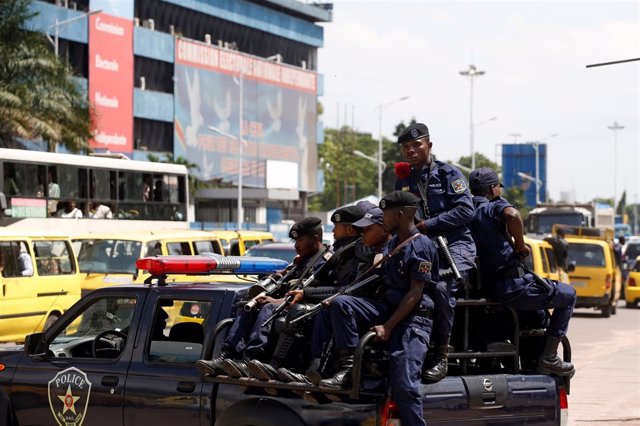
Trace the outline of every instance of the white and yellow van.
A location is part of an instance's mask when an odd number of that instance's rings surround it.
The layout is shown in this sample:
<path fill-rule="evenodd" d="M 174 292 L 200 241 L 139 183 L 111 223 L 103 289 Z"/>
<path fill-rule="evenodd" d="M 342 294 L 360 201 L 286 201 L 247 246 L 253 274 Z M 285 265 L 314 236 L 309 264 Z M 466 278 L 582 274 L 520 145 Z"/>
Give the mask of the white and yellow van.
<path fill-rule="evenodd" d="M 546 241 L 526 237 L 524 238 L 525 244 L 531 249 L 531 255 L 525 261 L 529 268 L 542 277 L 561 282 L 568 283 L 570 278 L 567 275 L 558 265 L 557 257 L 551 244 Z"/>
<path fill-rule="evenodd" d="M 83 295 L 95 289 L 110 285 L 132 283 L 142 283 L 149 275 L 143 274 L 136 268 L 135 263 L 138 258 L 159 255 L 193 255 L 207 253 L 224 254 L 221 243 L 215 233 L 205 231 L 177 230 L 175 231 L 147 231 L 100 234 L 87 234 L 73 237 L 73 247 L 78 259 L 79 269 L 82 276 L 82 291 Z M 204 277 L 192 276 L 187 279 L 193 281 L 216 281 L 216 276 L 208 276 Z M 187 280 L 186 276 L 171 276 L 169 281 L 176 282 Z"/>
<path fill-rule="evenodd" d="M 25 335 L 45 330 L 54 322 L 72 305 L 81 297 L 81 279 L 69 237 L 51 234 L 45 236 L 26 234 L 22 231 L 1 230 L 0 235 L 0 342 L 23 342 Z"/>
<path fill-rule="evenodd" d="M 264 242 L 270 242 L 274 241 L 274 236 L 270 232 L 242 230 L 238 231 L 222 230 L 215 230 L 214 233 L 218 236 L 227 255 L 234 256 L 243 256 L 249 248 Z"/>

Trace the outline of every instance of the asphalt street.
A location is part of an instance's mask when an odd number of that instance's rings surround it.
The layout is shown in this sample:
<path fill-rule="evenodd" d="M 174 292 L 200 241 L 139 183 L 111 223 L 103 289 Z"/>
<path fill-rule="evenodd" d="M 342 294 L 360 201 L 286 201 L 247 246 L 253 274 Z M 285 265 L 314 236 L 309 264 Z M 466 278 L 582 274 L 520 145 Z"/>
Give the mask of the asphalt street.
<path fill-rule="evenodd" d="M 569 425 L 640 425 L 640 309 L 626 309 L 623 302 L 619 302 L 617 313 L 609 318 L 600 317 L 599 312 L 588 309 L 576 309 L 571 321 L 568 336 L 571 342 L 576 374 L 571 383 L 571 393 L 569 397 Z"/>

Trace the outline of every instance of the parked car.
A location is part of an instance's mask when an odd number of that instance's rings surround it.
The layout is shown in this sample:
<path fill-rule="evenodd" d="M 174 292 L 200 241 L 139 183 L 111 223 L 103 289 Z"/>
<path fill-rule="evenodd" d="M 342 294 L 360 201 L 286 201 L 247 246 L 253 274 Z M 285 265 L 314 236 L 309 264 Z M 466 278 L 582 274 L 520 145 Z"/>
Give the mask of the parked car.
<path fill-rule="evenodd" d="M 266 242 L 261 244 L 253 246 L 246 252 L 245 256 L 262 257 L 267 257 L 280 259 L 291 263 L 296 255 L 295 247 L 293 242 Z"/>

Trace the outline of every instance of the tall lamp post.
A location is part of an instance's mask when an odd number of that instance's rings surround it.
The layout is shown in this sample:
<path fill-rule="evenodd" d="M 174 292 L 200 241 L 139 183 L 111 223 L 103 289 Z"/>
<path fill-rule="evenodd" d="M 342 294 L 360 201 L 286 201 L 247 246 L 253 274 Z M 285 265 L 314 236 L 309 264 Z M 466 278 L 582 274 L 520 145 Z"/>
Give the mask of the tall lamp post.
<path fill-rule="evenodd" d="M 613 199 L 614 207 L 614 215 L 616 210 L 617 188 L 617 147 L 618 137 L 617 135 L 619 130 L 623 130 L 625 126 L 619 125 L 616 120 L 611 126 L 608 126 L 608 129 L 614 131 L 614 195 Z"/>
<path fill-rule="evenodd" d="M 473 112 L 473 86 L 474 78 L 484 75 L 486 71 L 479 71 L 474 65 L 470 64 L 468 69 L 464 71 L 459 71 L 460 75 L 464 76 L 469 78 L 470 84 L 470 117 L 469 121 L 470 141 L 470 145 L 471 165 L 472 169 L 475 169 L 474 135 Z"/>
<path fill-rule="evenodd" d="M 376 109 L 378 112 L 379 130 L 378 137 L 379 135 L 378 144 L 378 194 L 378 198 L 381 199 L 382 197 L 382 175 L 383 171 L 382 144 L 382 117 L 383 111 L 395 103 L 403 101 L 409 99 L 409 96 L 404 96 L 402 97 L 387 103 L 378 105 Z"/>
<path fill-rule="evenodd" d="M 71 18 L 61 21 L 56 18 L 55 23 L 46 28 L 47 30 L 53 28 L 54 30 L 54 38 L 52 39 L 50 35 L 46 33 L 46 37 L 53 46 L 55 55 L 57 58 L 59 51 L 59 27 L 95 14 L 102 12 L 102 8 L 97 10 L 93 10 Z"/>
<path fill-rule="evenodd" d="M 386 169 L 386 163 L 382 161 L 379 161 L 379 159 L 375 157 L 366 154 L 361 151 L 357 150 L 355 150 L 351 152 L 356 156 L 366 159 L 377 164 L 378 165 L 378 169 L 382 168 L 382 172 L 383 174 Z M 380 200 L 381 198 L 379 195 L 378 199 Z"/>

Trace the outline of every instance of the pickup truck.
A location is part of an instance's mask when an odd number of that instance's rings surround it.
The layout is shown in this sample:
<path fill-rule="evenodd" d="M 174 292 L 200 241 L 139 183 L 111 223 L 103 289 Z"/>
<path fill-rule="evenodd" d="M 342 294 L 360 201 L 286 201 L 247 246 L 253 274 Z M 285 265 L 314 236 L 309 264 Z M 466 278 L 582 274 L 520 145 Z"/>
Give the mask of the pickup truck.
<path fill-rule="evenodd" d="M 347 391 L 328 393 L 312 386 L 244 379 L 204 376 L 193 366 L 196 360 L 213 356 L 239 301 L 243 297 L 250 284 L 228 283 L 165 283 L 163 278 L 168 272 L 187 273 L 174 255 L 157 271 L 158 276 L 144 284 L 115 286 L 95 290 L 80 300 L 46 331 L 27 336 L 24 347 L 5 348 L 0 354 L 0 424 L 27 426 L 48 424 L 69 425 L 226 425 L 399 425 L 395 405 L 388 397 L 384 372 L 384 349 L 371 342 L 371 334 L 364 336 L 356 356 L 352 388 Z M 520 330 L 515 312 L 482 299 L 466 297 L 460 300 L 454 331 L 456 349 L 449 354 L 452 374 L 438 383 L 421 385 L 425 418 L 429 424 L 526 424 L 555 425 L 567 422 L 568 382 L 555 377 L 527 372 L 519 361 L 519 350 L 529 338 L 537 340 L 539 332 Z M 481 344 L 477 338 L 496 328 L 478 316 L 496 314 L 509 324 L 506 337 L 501 344 Z M 564 341 L 564 358 L 570 360 L 570 347 Z M 377 356 L 379 368 L 367 368 Z"/>

